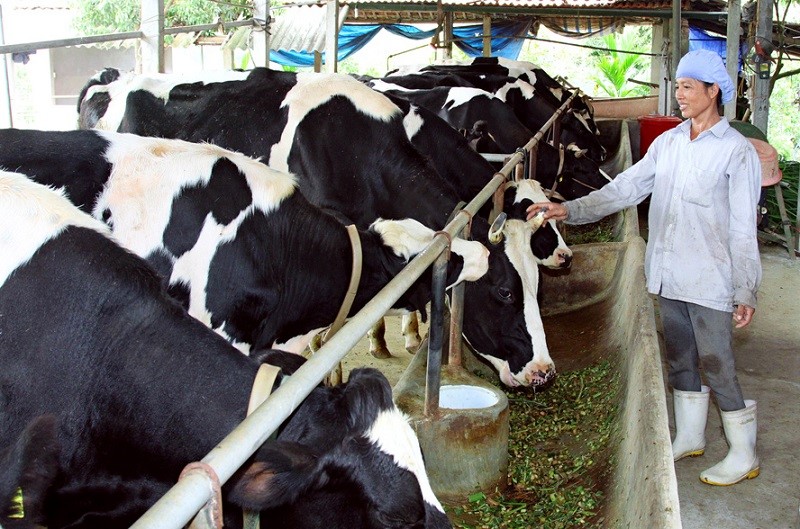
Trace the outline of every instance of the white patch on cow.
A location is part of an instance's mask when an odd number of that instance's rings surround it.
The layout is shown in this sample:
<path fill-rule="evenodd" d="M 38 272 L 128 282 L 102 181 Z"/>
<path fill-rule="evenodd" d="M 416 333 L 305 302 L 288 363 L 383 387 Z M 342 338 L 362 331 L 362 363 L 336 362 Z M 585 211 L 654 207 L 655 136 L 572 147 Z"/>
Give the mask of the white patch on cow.
<path fill-rule="evenodd" d="M 118 129 L 124 115 L 128 94 L 133 91 L 142 90 L 149 92 L 167 103 L 170 91 L 179 84 L 196 83 L 210 84 L 220 82 L 239 80 L 244 80 L 250 73 L 248 72 L 221 70 L 218 71 L 206 71 L 183 74 L 160 74 L 138 75 L 133 72 L 122 73 L 116 81 L 105 85 L 94 85 L 87 90 L 84 101 L 88 101 L 94 95 L 100 93 L 108 93 L 111 99 L 106 112 L 97 123 L 94 128 L 103 130 L 114 131 Z"/>
<path fill-rule="evenodd" d="M 523 368 L 519 374 L 512 375 L 522 384 L 527 386 L 531 383 L 527 376 L 538 371 L 546 372 L 554 369 L 554 364 L 549 353 L 537 298 L 539 273 L 537 264 L 530 249 L 530 239 L 532 231 L 529 225 L 521 220 L 511 219 L 506 222 L 504 230 L 505 244 L 505 252 L 513 266 L 519 274 L 522 282 L 524 314 L 527 329 L 532 341 L 533 358 Z M 510 371 L 506 361 L 505 371 Z M 497 369 L 502 375 L 504 369 Z"/>
<path fill-rule="evenodd" d="M 443 108 L 448 106 L 449 103 L 450 108 L 455 108 L 463 104 L 467 104 L 476 98 L 482 96 L 490 99 L 494 98 L 500 100 L 500 98 L 490 93 L 480 89 L 469 87 L 452 87 L 448 92 L 448 96 L 444 104 Z"/>
<path fill-rule="evenodd" d="M 225 332 L 224 327 L 225 329 L 226 322 L 223 322 L 222 324 L 213 330 L 246 356 L 249 356 L 250 350 L 251 349 L 250 344 L 244 342 L 240 342 L 236 340 Z"/>
<path fill-rule="evenodd" d="M 411 105 L 409 113 L 403 118 L 403 125 L 409 140 L 413 140 L 413 136 L 417 134 L 424 124 L 423 118 L 419 114 L 417 105 Z"/>
<path fill-rule="evenodd" d="M 533 99 L 535 95 L 535 90 L 532 85 L 518 78 L 516 81 L 507 83 L 495 92 L 495 95 L 504 101 L 507 101 L 508 97 L 508 92 L 515 89 L 519 90 L 522 96 L 528 100 Z"/>
<path fill-rule="evenodd" d="M 110 234 L 107 226 L 79 210 L 68 200 L 63 192 L 34 182 L 22 174 L 0 171 L 0 286 L 2 286 L 14 270 L 28 262 L 34 254 L 43 244 L 59 235 L 63 230 L 72 225 L 92 229 L 107 236 Z"/>
<path fill-rule="evenodd" d="M 276 171 L 250 157 L 229 151 L 212 144 L 197 144 L 183 141 L 141 137 L 137 135 L 97 131 L 111 143 L 105 157 L 113 167 L 105 189 L 97 201 L 93 215 L 100 219 L 105 209 L 110 210 L 114 233 L 124 246 L 138 255 L 146 257 L 162 246 L 163 235 L 171 216 L 173 200 L 187 187 L 208 184 L 215 164 L 222 158 L 227 158 L 243 173 L 253 196 L 253 207 L 268 213 L 277 208 L 282 200 L 294 193 L 296 186 L 295 179 L 290 175 Z M 236 223 L 224 228 L 232 236 L 238 227 Z"/>
<path fill-rule="evenodd" d="M 394 253 L 407 261 L 424 250 L 430 243 L 435 235 L 435 231 L 412 219 L 394 220 L 377 219 L 370 228 L 380 234 L 385 245 L 392 249 Z M 475 281 L 487 273 L 489 252 L 482 244 L 476 241 L 468 241 L 458 238 L 453 238 L 451 246 L 451 251 L 461 256 L 464 262 L 462 272 L 453 284 L 447 286 L 450 288 L 463 281 Z"/>
<path fill-rule="evenodd" d="M 410 425 L 408 417 L 395 408 L 380 412 L 367 434 L 369 440 L 383 452 L 391 456 L 398 466 L 413 473 L 418 481 L 424 501 L 444 514 L 444 510 L 433 492 L 425 470 L 424 462 L 417 437 Z"/>
<path fill-rule="evenodd" d="M 296 76 L 296 85 L 289 90 L 281 104 L 281 108 L 288 108 L 287 123 L 278 142 L 272 146 L 268 163 L 269 166 L 282 171 L 289 172 L 288 159 L 298 126 L 309 112 L 337 96 L 349 98 L 358 111 L 378 121 L 387 122 L 400 113 L 400 109 L 382 94 L 347 75 L 338 74 L 301 73 Z M 341 124 L 344 128 L 347 124 Z"/>
<path fill-rule="evenodd" d="M 572 111 L 573 116 L 579 121 L 585 129 L 591 133 L 589 134 L 594 134 L 586 116 L 584 114 L 585 111 L 580 112 Z"/>
<path fill-rule="evenodd" d="M 94 217 L 100 219 L 106 209 L 110 212 L 109 221 L 120 244 L 144 258 L 157 251 L 164 251 L 163 238 L 172 214 L 173 201 L 188 187 L 208 185 L 214 165 L 223 158 L 232 162 L 244 176 L 252 195 L 252 203 L 241 211 L 230 223 L 223 225 L 216 222 L 210 213 L 206 218 L 198 239 L 193 247 L 174 261 L 170 285 L 179 283 L 188 287 L 190 293 L 189 314 L 210 327 L 212 316 L 207 307 L 207 284 L 210 264 L 219 246 L 234 238 L 243 220 L 257 209 L 267 214 L 279 207 L 281 201 L 296 191 L 296 181 L 293 176 L 270 168 L 254 159 L 211 144 L 197 144 L 183 141 L 141 137 L 137 135 L 98 131 L 110 144 L 105 157 L 112 165 L 112 172 L 93 212 Z M 234 343 L 236 347 L 244 352 L 249 352 L 249 343 Z M 214 330 L 233 343 L 229 336 L 220 328 Z"/>
<path fill-rule="evenodd" d="M 383 92 L 391 90 L 402 91 L 413 91 L 413 89 L 405 87 L 401 85 L 390 83 L 380 79 L 377 79 L 369 81 L 368 85 L 376 91 Z"/>
<path fill-rule="evenodd" d="M 524 179 L 517 183 L 517 187 L 515 196 L 514 203 L 518 203 L 526 199 L 528 199 L 535 203 L 548 202 L 549 200 L 546 196 L 539 182 L 531 179 Z M 548 222 L 556 234 L 558 242 L 558 246 L 551 255 L 541 261 L 534 256 L 532 257 L 541 264 L 550 268 L 559 268 L 566 257 L 572 258 L 572 251 L 567 245 L 558 229 L 555 220 L 549 220 Z"/>
<path fill-rule="evenodd" d="M 210 264 L 219 246 L 234 239 L 241 223 L 252 212 L 252 208 L 246 208 L 229 225 L 221 225 L 214 220 L 211 212 L 207 215 L 197 241 L 191 249 L 176 259 L 170 279 L 170 284 L 181 283 L 190 287 L 189 314 L 211 327 L 211 314 L 207 308 L 207 286 Z"/>
<path fill-rule="evenodd" d="M 316 334 L 317 334 L 325 329 L 325 327 L 314 329 L 305 334 L 290 339 L 283 343 L 277 342 L 277 341 L 272 344 L 272 348 L 294 353 L 297 354 L 302 354 L 306 349 Z"/>
<path fill-rule="evenodd" d="M 524 73 L 532 74 L 534 69 L 540 68 L 535 63 L 524 61 L 513 60 L 502 57 L 498 57 L 498 65 L 508 68 L 510 76 L 518 77 Z"/>

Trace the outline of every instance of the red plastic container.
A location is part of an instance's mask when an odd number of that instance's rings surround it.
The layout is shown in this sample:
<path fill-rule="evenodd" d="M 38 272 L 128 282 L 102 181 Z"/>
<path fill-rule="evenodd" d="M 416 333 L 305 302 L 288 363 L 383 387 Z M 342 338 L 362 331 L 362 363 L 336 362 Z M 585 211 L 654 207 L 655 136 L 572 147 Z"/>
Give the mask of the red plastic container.
<path fill-rule="evenodd" d="M 654 115 L 640 116 L 638 119 L 640 131 L 640 157 L 643 157 L 654 140 L 662 133 L 680 124 L 683 120 L 680 117 L 659 115 Z"/>

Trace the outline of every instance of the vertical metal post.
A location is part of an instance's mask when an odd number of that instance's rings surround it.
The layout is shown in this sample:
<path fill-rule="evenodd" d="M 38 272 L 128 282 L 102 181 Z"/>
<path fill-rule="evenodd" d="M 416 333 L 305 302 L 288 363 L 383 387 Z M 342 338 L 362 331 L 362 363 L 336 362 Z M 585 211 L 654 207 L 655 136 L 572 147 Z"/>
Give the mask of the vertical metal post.
<path fill-rule="evenodd" d="M 326 5 L 327 9 L 326 14 L 326 35 L 325 58 L 324 71 L 330 73 L 336 73 L 338 65 L 338 34 L 339 26 L 338 22 L 339 16 L 339 0 L 328 0 Z"/>
<path fill-rule="evenodd" d="M 439 405 L 439 392 L 441 380 L 441 373 L 443 342 L 444 334 L 443 330 L 444 318 L 444 302 L 449 251 L 440 253 L 433 266 L 431 313 L 431 320 L 429 328 L 429 343 L 426 378 L 426 387 L 424 409 L 425 416 L 433 416 L 438 413 Z"/>
<path fill-rule="evenodd" d="M 464 306 L 465 281 L 451 289 L 451 297 L 450 310 L 451 316 L 449 328 L 449 338 L 448 365 L 455 366 L 462 366 L 462 338 Z M 470 224 L 467 224 L 462 231 L 463 238 L 469 240 L 471 236 Z"/>
<path fill-rule="evenodd" d="M 770 79 L 761 79 L 756 75 L 754 81 L 753 89 L 752 116 L 751 118 L 752 124 L 768 135 L 769 93 L 770 85 Z M 771 42 L 773 36 L 772 23 L 773 0 L 758 0 L 757 7 L 757 28 L 755 38 L 760 38 Z"/>
<path fill-rule="evenodd" d="M 483 44 L 482 53 L 483 57 L 490 57 L 492 52 L 491 47 L 492 40 L 491 35 L 491 16 L 483 16 Z"/>
<path fill-rule="evenodd" d="M 538 152 L 539 142 L 533 145 L 529 152 L 527 179 L 536 179 L 536 169 L 538 157 Z"/>
<path fill-rule="evenodd" d="M 739 49 L 741 30 L 741 0 L 728 0 L 727 33 L 726 64 L 727 71 L 734 83 L 734 87 L 738 87 Z M 736 96 L 732 101 L 724 105 L 724 115 L 728 120 L 732 120 L 736 118 Z"/>
<path fill-rule="evenodd" d="M 9 60 L 10 58 L 8 54 L 2 54 L 3 65 L 0 69 L 0 90 L 4 91 L 3 104 L 3 114 L 6 120 L 2 124 L 3 127 L 13 127 L 13 117 L 11 103 L 11 92 L 9 78 L 9 71 L 13 71 L 9 67 Z M 0 4 L 0 45 L 5 44 L 4 33 L 4 21 L 2 7 Z"/>
<path fill-rule="evenodd" d="M 144 35 L 140 42 L 141 58 L 141 69 L 143 73 L 165 73 L 164 42 L 164 0 L 141 0 L 141 30 Z"/>

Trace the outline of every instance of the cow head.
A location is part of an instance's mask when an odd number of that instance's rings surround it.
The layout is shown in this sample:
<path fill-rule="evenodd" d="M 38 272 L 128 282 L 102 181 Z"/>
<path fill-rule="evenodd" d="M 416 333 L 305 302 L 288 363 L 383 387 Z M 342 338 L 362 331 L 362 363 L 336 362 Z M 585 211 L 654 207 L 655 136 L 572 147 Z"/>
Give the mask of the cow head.
<path fill-rule="evenodd" d="M 504 213 L 492 228 L 479 218 L 474 218 L 472 234 L 476 240 L 485 241 L 490 251 L 490 268 L 488 273 L 478 281 L 467 283 L 465 291 L 464 322 L 464 338 L 474 351 L 497 370 L 503 383 L 510 387 L 524 386 L 542 387 L 555 377 L 555 366 L 549 355 L 537 300 L 539 274 L 538 265 L 531 252 L 531 238 L 541 221 L 541 216 L 531 222 L 518 219 L 509 219 Z"/>
<path fill-rule="evenodd" d="M 393 405 L 391 388 L 384 375 L 374 369 L 364 368 L 352 371 L 345 385 L 334 388 L 317 389 L 319 403 L 325 403 L 309 415 L 301 408 L 289 421 L 275 442 L 268 442 L 256 452 L 253 462 L 232 478 L 229 499 L 237 505 L 264 512 L 264 516 L 275 526 L 327 529 L 333 527 L 360 529 L 397 528 L 445 529 L 451 526 L 428 481 L 418 441 L 406 417 Z M 317 430 L 327 434 L 321 442 L 308 442 L 308 433 Z M 304 406 L 315 406 L 307 400 Z"/>
<path fill-rule="evenodd" d="M 561 269 L 570 267 L 572 259 L 572 251 L 567 246 L 556 225 L 555 221 L 550 220 L 534 231 L 531 237 L 530 245 L 533 256 L 537 263 L 552 269 Z M 539 182 L 535 180 L 526 179 L 515 183 L 509 184 L 506 189 L 505 204 L 504 210 L 510 218 L 519 219 L 525 219 L 527 207 L 534 203 L 549 201 Z"/>

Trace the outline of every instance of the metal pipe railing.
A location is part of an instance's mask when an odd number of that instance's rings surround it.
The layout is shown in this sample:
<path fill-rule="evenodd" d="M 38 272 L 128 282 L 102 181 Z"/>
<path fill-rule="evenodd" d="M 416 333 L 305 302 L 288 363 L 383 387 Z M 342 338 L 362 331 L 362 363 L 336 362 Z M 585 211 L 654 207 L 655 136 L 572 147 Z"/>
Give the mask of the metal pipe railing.
<path fill-rule="evenodd" d="M 495 173 L 486 185 L 447 225 L 442 232 L 372 299 L 268 398 L 202 459 L 218 476 L 220 484 L 224 484 L 291 414 L 324 378 L 358 342 L 379 318 L 383 317 L 396 301 L 428 267 L 438 260 L 434 291 L 436 313 L 442 315 L 444 308 L 444 295 L 435 293 L 443 289 L 442 269 L 446 262 L 442 254 L 449 249 L 449 241 L 464 229 L 477 212 L 509 178 L 515 167 L 525 159 L 525 154 L 543 137 L 544 133 L 570 103 L 576 91 L 524 147 L 513 154 L 499 172 Z M 211 496 L 213 489 L 211 479 L 206 474 L 192 473 L 181 479 L 136 522 L 132 525 L 131 529 L 157 529 L 182 528 L 203 508 Z M 426 412 L 436 413 L 438 409 L 439 373 L 438 368 L 426 385 Z M 431 337 L 437 332 L 442 335 L 443 319 L 432 312 Z M 441 344 L 439 344 L 439 368 L 441 363 Z M 434 330 L 434 320 L 439 331 Z"/>
<path fill-rule="evenodd" d="M 0 45 L 0 54 L 37 51 L 36 50 L 75 46 L 136 39 L 143 39 L 146 35 L 141 31 L 133 31 L 117 33 L 96 35 L 14 44 Z M 173 27 L 164 29 L 164 35 L 214 30 L 219 28 L 226 29 L 243 26 L 251 26 L 262 27 L 263 22 L 252 19 L 247 20 L 188 26 Z"/>

